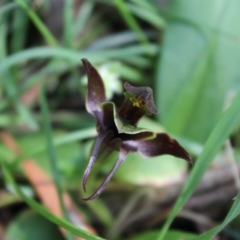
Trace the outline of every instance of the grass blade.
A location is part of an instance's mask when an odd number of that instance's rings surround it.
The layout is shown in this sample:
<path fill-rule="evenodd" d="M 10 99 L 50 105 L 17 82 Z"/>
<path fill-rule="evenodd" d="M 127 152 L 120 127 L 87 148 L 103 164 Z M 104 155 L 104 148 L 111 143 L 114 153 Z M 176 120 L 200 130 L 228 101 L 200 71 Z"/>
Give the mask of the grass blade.
<path fill-rule="evenodd" d="M 187 201 L 192 194 L 199 183 L 202 177 L 210 165 L 214 158 L 221 148 L 223 144 L 229 136 L 234 129 L 239 125 L 240 119 L 240 113 L 239 109 L 240 101 L 240 93 L 234 100 L 231 106 L 224 112 L 222 116 L 219 120 L 209 138 L 201 154 L 197 160 L 186 182 L 184 187 L 173 208 L 167 220 L 160 233 L 158 240 L 164 239 L 164 237 L 170 225 L 177 214 Z"/>
<path fill-rule="evenodd" d="M 104 239 L 87 232 L 77 227 L 63 219 L 55 216 L 44 207 L 23 193 L 14 180 L 7 166 L 5 166 L 2 162 L 2 166 L 3 172 L 5 176 L 14 187 L 15 189 L 19 195 L 26 203 L 40 214 L 47 218 L 49 220 L 60 226 L 65 228 L 71 232 L 78 236 L 80 236 L 87 240 L 104 240 Z"/>
<path fill-rule="evenodd" d="M 129 11 L 129 10 L 124 1 L 120 0 L 115 0 L 115 3 L 118 9 L 122 15 L 124 19 L 130 28 L 138 35 L 141 42 L 146 44 L 147 42 L 148 44 L 148 40 L 144 34 L 141 28 L 138 24 L 134 17 L 133 17 Z"/>
<path fill-rule="evenodd" d="M 56 46 L 58 45 L 57 40 L 55 38 L 45 25 L 40 19 L 34 11 L 30 8 L 27 5 L 23 0 L 16 0 L 16 1 L 19 5 L 21 7 L 25 10 L 29 17 L 35 25 L 36 27 L 42 35 L 43 37 L 49 45 Z"/>
<path fill-rule="evenodd" d="M 83 1 L 80 10 L 76 19 L 75 19 L 73 28 L 74 30 L 74 37 L 76 38 L 78 34 L 80 34 L 90 17 L 92 13 L 94 5 L 94 2 L 92 1 Z"/>
<path fill-rule="evenodd" d="M 103 62 L 113 58 L 125 60 L 129 59 L 129 56 L 145 54 L 149 56 L 154 56 L 158 51 L 157 45 L 153 44 L 148 45 L 140 46 L 135 46 L 127 47 L 123 49 L 117 49 L 107 50 L 95 52 L 78 52 L 61 48 L 39 47 L 34 48 L 19 52 L 8 57 L 1 62 L 0 68 L 0 72 L 2 72 L 10 67 L 23 61 L 35 59 L 46 59 L 52 57 L 56 57 L 68 60 L 73 64 L 76 65 L 80 64 L 80 58 L 87 58 L 94 64 Z"/>
<path fill-rule="evenodd" d="M 240 191 L 239 191 L 237 196 L 232 207 L 231 208 L 227 216 L 223 222 L 218 226 L 208 231 L 196 238 L 196 240 L 208 240 L 213 238 L 218 233 L 228 224 L 235 218 L 240 214 Z"/>
<path fill-rule="evenodd" d="M 54 148 L 52 137 L 52 129 L 51 129 L 49 116 L 47 103 L 44 91 L 43 83 L 42 85 L 40 99 L 42 113 L 43 119 L 44 127 L 46 138 L 47 147 L 49 155 L 50 164 L 54 182 L 55 183 L 58 196 L 60 205 L 61 207 L 63 217 L 67 220 L 68 220 L 68 215 L 66 209 L 64 205 L 62 192 L 60 175 L 58 170 L 57 163 L 57 159 Z M 72 234 L 67 234 L 69 240 L 73 240 L 74 239 Z"/>
<path fill-rule="evenodd" d="M 119 33 L 113 33 L 115 34 L 105 36 L 97 40 L 87 48 L 88 50 L 93 51 L 106 49 L 107 50 L 111 48 L 116 48 L 121 47 L 124 45 L 128 45 L 132 43 L 137 42 L 138 38 L 138 35 L 134 32 L 130 31 L 123 31 Z M 154 40 L 158 38 L 158 35 L 155 33 L 157 32 L 149 31 L 145 31 L 144 33 L 148 38 L 149 39 L 154 39 Z"/>
<path fill-rule="evenodd" d="M 27 107 L 23 105 L 19 99 L 19 96 L 18 91 L 14 81 L 13 72 L 10 68 L 7 68 L 0 73 L 0 82 L 2 85 L 7 94 L 7 98 L 3 99 L 2 98 L 3 105 L 1 106 L 5 107 L 7 106 L 3 103 L 9 102 L 13 103 L 16 110 L 23 119 L 28 123 L 29 127 L 33 129 L 37 129 L 39 127 L 38 126 Z M 1 23 L 0 32 L 0 49 L 3 49 L 0 53 L 0 55 L 1 63 L 6 62 L 5 61 L 7 54 L 7 28 L 6 24 L 7 16 L 5 15 L 1 15 L 0 18 L 0 25 Z"/>
<path fill-rule="evenodd" d="M 71 0 L 65 0 L 64 3 L 64 36 L 64 44 L 66 48 L 72 48 L 73 32 L 73 1 Z"/>
<path fill-rule="evenodd" d="M 158 12 L 153 11 L 149 11 L 149 10 L 142 7 L 138 6 L 134 4 L 129 4 L 131 3 L 127 4 L 128 8 L 134 14 L 138 17 L 142 19 L 150 24 L 151 24 L 160 30 L 164 28 L 166 25 L 166 21 L 162 18 Z"/>
<path fill-rule="evenodd" d="M 26 37 L 29 35 L 27 34 L 28 28 L 28 21 L 29 21 L 28 17 L 23 10 L 18 8 L 14 12 L 12 26 L 13 24 L 13 29 L 10 45 L 11 53 L 13 53 L 21 50 L 24 46 L 26 39 Z M 26 1 L 29 5 L 29 1 L 30 0 Z"/>

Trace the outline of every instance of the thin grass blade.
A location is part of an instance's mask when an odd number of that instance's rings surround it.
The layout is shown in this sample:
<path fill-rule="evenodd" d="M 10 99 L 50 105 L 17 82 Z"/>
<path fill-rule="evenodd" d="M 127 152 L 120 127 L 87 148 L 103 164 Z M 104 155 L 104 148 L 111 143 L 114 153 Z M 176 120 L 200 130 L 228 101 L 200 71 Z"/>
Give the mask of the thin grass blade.
<path fill-rule="evenodd" d="M 42 35 L 43 37 L 49 45 L 56 46 L 58 45 L 57 41 L 50 31 L 49 30 L 45 25 L 34 11 L 29 7 L 28 6 L 23 0 L 16 0 L 16 1 L 19 5 L 19 6 L 23 8 L 29 16 L 29 17 L 35 25 L 39 31 Z"/>
<path fill-rule="evenodd" d="M 163 240 L 166 233 L 170 225 L 177 214 L 187 201 L 190 197 L 198 185 L 205 172 L 206 172 L 214 158 L 221 148 L 224 143 L 231 133 L 240 123 L 240 113 L 239 109 L 240 103 L 240 92 L 234 100 L 232 104 L 223 114 L 216 125 L 216 126 L 207 141 L 203 150 L 201 154 L 197 160 L 186 182 L 184 187 L 173 208 L 167 220 L 160 233 L 158 240 Z"/>
<path fill-rule="evenodd" d="M 2 163 L 2 167 L 5 178 L 7 178 L 9 182 L 13 185 L 16 191 L 23 200 L 32 208 L 37 212 L 45 217 L 52 222 L 53 222 L 58 225 L 65 228 L 74 234 L 78 236 L 80 236 L 87 240 L 104 240 L 104 239 L 87 232 L 77 227 L 65 220 L 61 218 L 57 217 L 50 212 L 44 207 L 29 197 L 25 195 L 16 183 L 10 171 L 7 166 Z"/>

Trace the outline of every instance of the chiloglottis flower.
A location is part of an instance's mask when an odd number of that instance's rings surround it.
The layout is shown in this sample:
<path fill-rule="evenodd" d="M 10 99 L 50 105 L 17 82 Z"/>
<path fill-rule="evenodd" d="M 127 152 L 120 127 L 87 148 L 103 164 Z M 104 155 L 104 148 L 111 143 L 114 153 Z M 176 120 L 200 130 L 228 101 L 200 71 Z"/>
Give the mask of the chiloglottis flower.
<path fill-rule="evenodd" d="M 166 133 L 155 133 L 146 129 L 140 128 L 137 127 L 137 123 L 142 116 L 147 115 L 155 114 L 158 112 L 154 104 L 152 88 L 146 87 L 139 87 L 133 86 L 126 82 L 124 85 L 126 92 L 124 93 L 125 99 L 121 107 L 117 109 L 114 103 L 106 100 L 104 85 L 100 75 L 87 59 L 81 59 L 86 70 L 88 79 L 87 90 L 86 105 L 87 111 L 95 117 L 98 135 L 95 141 L 92 153 L 88 164 L 83 176 L 82 183 L 84 191 L 86 191 L 86 185 L 88 177 L 95 162 L 99 154 L 107 153 L 104 155 L 106 156 L 113 151 L 118 151 L 119 154 L 116 162 L 102 183 L 92 195 L 84 200 L 92 200 L 96 198 L 101 194 L 112 177 L 118 168 L 126 158 L 129 152 L 138 152 L 144 156 L 151 157 L 168 154 L 178 158 L 181 158 L 191 163 L 193 163 L 188 153 L 176 140 L 171 138 Z"/>

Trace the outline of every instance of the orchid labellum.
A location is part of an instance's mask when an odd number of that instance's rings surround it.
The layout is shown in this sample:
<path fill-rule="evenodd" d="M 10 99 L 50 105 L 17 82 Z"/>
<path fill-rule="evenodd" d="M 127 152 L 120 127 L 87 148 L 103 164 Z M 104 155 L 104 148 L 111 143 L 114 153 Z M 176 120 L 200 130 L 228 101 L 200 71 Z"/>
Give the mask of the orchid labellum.
<path fill-rule="evenodd" d="M 166 133 L 155 133 L 146 129 L 140 128 L 136 126 L 140 118 L 146 114 L 149 115 L 158 113 L 154 103 L 152 89 L 148 87 L 139 87 L 133 86 L 126 82 L 124 85 L 126 92 L 124 93 L 125 99 L 121 107 L 117 109 L 114 103 L 106 100 L 104 85 L 100 75 L 87 59 L 81 59 L 86 70 L 88 78 L 86 105 L 87 111 L 95 117 L 98 135 L 95 141 L 92 153 L 87 167 L 83 175 L 82 184 L 84 191 L 86 191 L 86 185 L 88 177 L 95 162 L 100 152 L 104 152 L 119 151 L 118 159 L 102 183 L 92 195 L 84 200 L 92 200 L 96 198 L 101 194 L 112 177 L 118 168 L 126 158 L 129 152 L 138 152 L 144 156 L 151 157 L 167 154 L 186 160 L 191 163 L 193 163 L 188 153 L 176 140 L 171 138 Z"/>

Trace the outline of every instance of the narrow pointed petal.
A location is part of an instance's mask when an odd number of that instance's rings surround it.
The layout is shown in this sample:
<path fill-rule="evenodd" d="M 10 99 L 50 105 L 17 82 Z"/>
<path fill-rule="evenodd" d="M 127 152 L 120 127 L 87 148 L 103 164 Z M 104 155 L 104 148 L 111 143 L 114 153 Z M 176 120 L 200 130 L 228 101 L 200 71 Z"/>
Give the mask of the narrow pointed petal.
<path fill-rule="evenodd" d="M 95 162 L 97 158 L 99 152 L 102 146 L 103 142 L 107 142 L 110 141 L 113 136 L 113 132 L 112 131 L 108 131 L 108 132 L 104 134 L 100 134 L 95 141 L 93 151 L 86 169 L 85 170 L 82 180 L 82 186 L 85 192 L 86 192 L 86 188 L 85 188 L 88 177 Z"/>
<path fill-rule="evenodd" d="M 92 200 L 98 197 L 103 191 L 106 187 L 108 183 L 116 171 L 125 159 L 126 159 L 128 152 L 126 149 L 122 148 L 120 150 L 119 156 L 117 161 L 109 173 L 106 177 L 103 182 L 99 187 L 90 197 L 83 199 L 83 200 L 87 201 Z"/>
<path fill-rule="evenodd" d="M 167 134 L 163 133 L 158 133 L 155 138 L 152 138 L 148 140 L 128 140 L 123 142 L 123 146 L 129 150 L 130 151 L 136 151 L 140 153 L 145 156 L 152 157 L 166 154 L 171 155 L 175 157 L 181 158 L 187 161 L 192 164 L 192 160 L 187 151 L 174 139 L 170 138 Z"/>
<path fill-rule="evenodd" d="M 122 144 L 122 140 L 119 138 L 115 138 L 113 139 L 108 141 L 104 141 L 104 144 L 102 144 L 101 148 L 98 155 L 97 159 L 99 159 L 99 161 L 103 162 L 104 165 L 105 160 L 108 160 L 108 158 L 115 150 L 115 152 L 119 152 L 120 148 Z"/>
<path fill-rule="evenodd" d="M 94 112 L 98 111 L 97 112 L 101 111 L 100 106 L 99 108 L 100 103 L 104 102 L 106 101 L 104 85 L 102 80 L 101 77 L 98 72 L 91 64 L 87 59 L 83 58 L 82 61 L 87 73 L 88 79 L 88 83 L 86 105 L 87 111 L 93 115 L 97 118 L 96 113 Z"/>
<path fill-rule="evenodd" d="M 124 87 L 128 93 L 130 93 L 142 99 L 145 103 L 148 109 L 151 113 L 156 114 L 158 113 L 158 111 L 155 105 L 153 97 L 153 92 L 151 88 L 149 87 L 138 87 L 130 85 L 128 82 L 125 82 L 124 85 Z"/>

